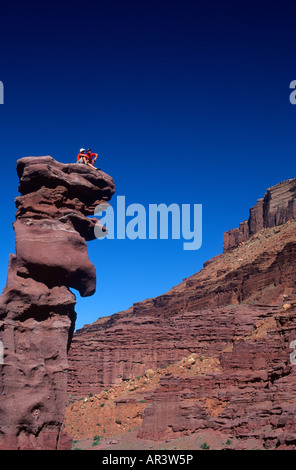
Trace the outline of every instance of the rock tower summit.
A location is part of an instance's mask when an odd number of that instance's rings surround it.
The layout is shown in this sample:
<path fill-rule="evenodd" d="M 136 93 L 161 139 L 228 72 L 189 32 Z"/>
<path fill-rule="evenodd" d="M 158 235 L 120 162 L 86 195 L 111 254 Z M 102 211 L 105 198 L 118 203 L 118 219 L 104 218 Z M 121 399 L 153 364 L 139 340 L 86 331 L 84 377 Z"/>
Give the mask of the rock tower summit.
<path fill-rule="evenodd" d="M 20 196 L 16 198 L 16 219 L 13 225 L 15 233 L 15 254 L 10 255 L 6 285 L 0 298 L 0 339 L 4 352 L 3 362 L 0 366 L 0 449 L 68 449 L 70 444 L 62 429 L 66 397 L 68 363 L 67 355 L 75 325 L 76 314 L 74 309 L 76 301 L 75 295 L 68 288 L 75 288 L 83 297 L 92 295 L 96 288 L 96 271 L 88 256 L 86 241 L 94 239 L 94 228 L 97 218 L 90 218 L 96 205 L 109 201 L 116 190 L 113 179 L 104 172 L 77 163 L 69 164 L 60 163 L 49 156 L 37 157 L 26 157 L 17 161 Z"/>

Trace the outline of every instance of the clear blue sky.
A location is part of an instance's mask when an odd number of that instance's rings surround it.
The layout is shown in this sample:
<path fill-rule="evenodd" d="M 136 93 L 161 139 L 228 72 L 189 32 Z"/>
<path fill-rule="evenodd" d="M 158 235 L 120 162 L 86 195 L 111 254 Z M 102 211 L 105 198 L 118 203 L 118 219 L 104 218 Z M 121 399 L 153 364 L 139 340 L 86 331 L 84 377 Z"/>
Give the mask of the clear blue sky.
<path fill-rule="evenodd" d="M 77 329 L 98 318 L 127 308 L 135 302 L 161 294 L 200 269 L 205 261 L 222 252 L 223 232 L 236 226 L 248 217 L 250 209 L 269 186 L 295 176 L 295 144 L 296 108 L 289 101 L 289 83 L 296 78 L 296 53 L 295 2 L 227 1 L 150 0 L 124 1 L 108 0 L 74 1 L 5 2 L 1 3 L 0 58 L 0 77 L 5 87 L 5 102 L 0 108 L 1 154 L 2 161 L 1 181 L 1 286 L 5 285 L 9 252 L 14 252 L 13 223 L 18 181 L 15 169 L 17 159 L 28 155 L 50 155 L 64 163 L 75 161 L 79 147 L 90 147 L 101 155 L 99 166 L 115 178 L 116 196 L 124 194 L 127 203 L 203 204 L 203 245 L 199 251 L 184 251 L 180 240 L 94 240 L 88 244 L 90 260 L 96 265 L 98 279 L 97 292 L 93 297 L 81 299 L 77 293 Z"/>

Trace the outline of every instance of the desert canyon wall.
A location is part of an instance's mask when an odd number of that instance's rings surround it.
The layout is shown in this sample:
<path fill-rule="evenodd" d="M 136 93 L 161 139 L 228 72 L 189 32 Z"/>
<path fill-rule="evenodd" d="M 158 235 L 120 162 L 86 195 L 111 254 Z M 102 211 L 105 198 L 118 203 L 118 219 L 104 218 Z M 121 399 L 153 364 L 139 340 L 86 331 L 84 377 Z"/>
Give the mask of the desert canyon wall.
<path fill-rule="evenodd" d="M 272 187 L 250 212 L 250 219 L 241 227 L 224 235 L 224 252 L 203 264 L 203 269 L 162 295 L 136 303 L 127 310 L 98 320 L 75 332 L 69 353 L 69 396 L 79 398 L 97 394 L 108 403 L 106 390 L 130 383 L 133 396 L 137 401 L 136 383 L 145 383 L 148 391 L 138 389 L 139 397 L 145 398 L 143 417 L 138 433 L 138 438 L 159 441 L 178 438 L 207 429 L 235 439 L 238 448 L 252 442 L 265 448 L 296 448 L 296 422 L 295 411 L 296 389 L 296 366 L 291 361 L 291 345 L 296 339 L 296 315 L 295 311 L 296 287 L 295 261 L 296 257 L 295 178 Z M 149 385 L 156 376 L 161 378 L 152 391 Z M 118 415 L 125 402 L 123 398 L 116 408 Z M 87 418 L 83 409 L 84 426 Z"/>
<path fill-rule="evenodd" d="M 217 350 L 231 340 L 235 334 L 240 334 L 241 329 L 248 328 L 260 318 L 255 311 L 253 320 L 249 323 L 246 316 L 242 317 L 239 309 L 227 317 L 222 307 L 229 305 L 252 304 L 263 306 L 270 305 L 281 306 L 285 295 L 292 299 L 296 292 L 294 262 L 296 258 L 295 221 L 296 179 L 291 179 L 269 189 L 266 194 L 265 222 L 263 223 L 263 213 L 258 204 L 250 210 L 250 224 L 254 233 L 244 240 L 232 237 L 231 233 L 237 229 L 224 234 L 224 252 L 205 263 L 203 269 L 162 295 L 136 303 L 127 310 L 110 316 L 100 318 L 92 324 L 86 325 L 75 333 L 70 351 L 69 392 L 77 396 L 86 395 L 90 392 L 96 392 L 107 386 L 112 386 L 126 379 L 143 374 L 146 368 L 156 368 L 181 358 L 182 354 L 189 353 L 192 342 L 196 343 L 194 349 L 200 349 L 203 342 L 207 341 L 207 350 Z M 223 332 L 214 333 L 220 323 L 225 326 Z"/>
<path fill-rule="evenodd" d="M 245 242 L 252 236 L 264 228 L 269 228 L 281 225 L 296 217 L 296 178 L 282 182 L 270 188 L 268 188 L 263 198 L 258 199 L 256 204 L 250 209 L 249 218 L 240 224 L 239 228 L 235 228 L 225 232 L 223 245 L 224 251 L 226 251 L 236 247 L 240 244 Z"/>

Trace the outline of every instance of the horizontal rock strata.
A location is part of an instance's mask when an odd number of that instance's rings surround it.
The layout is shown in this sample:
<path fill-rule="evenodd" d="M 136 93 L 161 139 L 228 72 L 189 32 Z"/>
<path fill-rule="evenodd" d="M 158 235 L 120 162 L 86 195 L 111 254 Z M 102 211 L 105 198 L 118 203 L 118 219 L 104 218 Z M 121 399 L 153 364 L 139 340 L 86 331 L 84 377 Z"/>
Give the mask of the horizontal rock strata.
<path fill-rule="evenodd" d="M 296 216 L 296 178 L 294 178 L 280 183 L 268 189 L 265 194 L 264 198 L 258 199 L 256 205 L 250 209 L 249 219 L 241 223 L 239 227 L 225 232 L 223 246 L 224 251 L 230 250 L 247 241 L 250 237 L 264 228 L 276 227 L 285 223 L 290 220 L 293 220 Z"/>
<path fill-rule="evenodd" d="M 172 439 L 193 433 L 203 429 L 210 429 L 216 432 L 222 432 L 242 443 L 251 439 L 264 448 L 296 448 L 296 420 L 295 416 L 296 382 L 296 367 L 291 361 L 291 343 L 296 337 L 296 312 L 285 312 L 281 311 L 276 314 L 264 306 L 261 312 L 264 317 L 251 331 L 249 335 L 238 338 L 224 350 L 216 354 L 221 370 L 199 376 L 189 375 L 185 377 L 172 374 L 163 376 L 159 385 L 150 396 L 145 397 L 150 402 L 145 410 L 142 428 L 139 432 L 139 438 L 158 440 Z"/>
<path fill-rule="evenodd" d="M 294 196 L 295 180 L 290 180 L 270 189 L 250 212 L 250 223 L 241 224 L 240 231 L 244 238 L 238 238 L 223 253 L 204 263 L 203 269 L 162 295 L 136 303 L 127 310 L 98 320 L 90 325 L 86 325 L 74 334 L 69 354 L 69 373 L 68 392 L 72 399 L 88 396 L 146 374 L 147 370 L 155 371 L 164 370 L 158 386 L 144 397 L 147 404 L 138 438 L 159 441 L 177 438 L 204 430 L 227 435 L 236 442 L 236 448 L 245 448 L 250 441 L 262 448 L 296 448 L 295 395 L 296 366 L 291 361 L 291 345 L 296 338 L 295 302 L 296 296 L 296 276 L 294 268 L 296 253 L 296 223 L 294 211 Z M 169 372 L 181 358 L 188 358 L 184 363 L 185 373 Z M 196 364 L 204 359 L 216 366 L 201 373 Z"/>
<path fill-rule="evenodd" d="M 296 255 L 296 221 L 294 220 L 276 228 L 265 229 L 254 236 L 247 244 L 236 249 L 229 253 L 224 253 L 207 262 L 202 270 L 176 286 L 166 293 L 155 298 L 136 303 L 126 311 L 120 312 L 109 317 L 104 317 L 89 325 L 85 326 L 74 334 L 69 356 L 69 377 L 68 392 L 77 397 L 84 396 L 91 392 L 96 393 L 106 387 L 114 385 L 132 377 L 142 375 L 145 369 L 159 367 L 172 361 L 178 360 L 191 351 L 204 352 L 218 350 L 235 336 L 242 329 L 250 327 L 256 321 L 255 317 L 243 314 L 241 310 L 233 310 L 233 306 L 250 305 L 271 305 L 277 307 L 282 305 L 284 296 L 291 298 L 296 297 L 296 276 L 292 261 Z"/>

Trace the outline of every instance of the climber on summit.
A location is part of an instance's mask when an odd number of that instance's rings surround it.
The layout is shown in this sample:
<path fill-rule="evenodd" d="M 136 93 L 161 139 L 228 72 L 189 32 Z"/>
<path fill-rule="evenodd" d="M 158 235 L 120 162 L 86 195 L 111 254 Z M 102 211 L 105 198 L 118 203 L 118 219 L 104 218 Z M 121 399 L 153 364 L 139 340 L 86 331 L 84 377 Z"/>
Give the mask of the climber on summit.
<path fill-rule="evenodd" d="M 99 154 L 93 153 L 92 154 L 91 149 L 87 149 L 87 151 L 83 148 L 81 148 L 79 153 L 77 157 L 77 163 L 82 163 L 90 166 L 96 169 L 101 170 L 98 168 L 94 167 L 94 165 L 97 159 L 98 155 Z"/>
<path fill-rule="evenodd" d="M 87 164 L 88 164 L 94 167 L 94 165 L 98 156 L 98 154 L 94 153 L 91 152 L 91 149 L 87 149 L 86 154 Z"/>
<path fill-rule="evenodd" d="M 79 154 L 77 156 L 77 163 L 82 163 L 87 164 L 87 157 L 85 151 L 85 149 L 81 148 Z"/>

